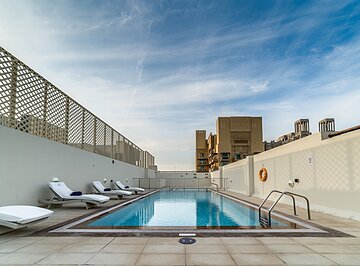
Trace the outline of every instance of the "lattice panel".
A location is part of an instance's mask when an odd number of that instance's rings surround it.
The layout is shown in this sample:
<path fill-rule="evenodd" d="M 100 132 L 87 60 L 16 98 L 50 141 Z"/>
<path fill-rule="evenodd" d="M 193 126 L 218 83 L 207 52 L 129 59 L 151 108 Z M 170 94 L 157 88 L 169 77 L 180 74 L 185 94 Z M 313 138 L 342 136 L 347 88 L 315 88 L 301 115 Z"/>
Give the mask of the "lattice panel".
<path fill-rule="evenodd" d="M 289 190 L 288 184 L 288 180 L 291 178 L 290 163 L 290 157 L 288 156 L 281 156 L 276 158 L 275 158 L 276 178 L 276 189 L 283 191 L 288 190 Z"/>
<path fill-rule="evenodd" d="M 88 150 L 86 151 L 94 152 L 94 116 L 90 113 L 87 111 L 85 111 L 84 131 L 84 140 L 83 149 Z"/>
<path fill-rule="evenodd" d="M 67 134 L 66 127 L 65 123 L 67 114 L 66 107 L 66 102 L 67 98 L 66 95 L 53 86 L 51 84 L 48 88 L 47 103 L 46 101 L 47 111 L 46 118 L 47 138 L 56 141 L 63 143 L 67 143 Z"/>
<path fill-rule="evenodd" d="M 350 178 L 349 167 L 349 161 L 347 157 L 348 152 L 346 146 L 339 143 L 334 144 L 325 145 L 320 148 L 316 150 L 316 158 L 317 170 L 316 175 L 317 177 L 315 186 L 320 189 L 329 190 L 350 190 L 350 186 L 349 182 Z M 332 160 L 327 159 L 332 157 Z"/>
<path fill-rule="evenodd" d="M 30 68 L 10 54 L 0 46 L 0 125 L 15 128 L 22 131 L 47 138 L 51 140 L 74 146 L 92 152 L 96 152 L 103 155 L 135 164 L 140 157 L 141 150 L 108 125 L 96 117 Z"/>
<path fill-rule="evenodd" d="M 124 137 L 123 145 L 123 149 L 122 151 L 123 155 L 123 159 L 125 162 L 129 162 L 130 161 L 129 158 L 129 149 L 130 151 L 129 141 L 125 138 Z"/>
<path fill-rule="evenodd" d="M 7 53 L 0 47 L 0 125 L 8 126 L 12 126 L 9 120 L 10 114 L 11 90 L 12 73 L 13 65 L 11 56 Z"/>
<path fill-rule="evenodd" d="M 307 150 L 299 152 L 298 152 L 291 155 L 291 161 L 292 171 L 291 176 L 293 180 L 296 178 L 300 180 L 299 184 L 297 184 L 295 188 L 298 190 L 306 190 L 310 189 L 314 187 L 315 178 L 314 173 L 314 164 L 316 163 L 317 159 L 315 161 L 315 159 L 311 150 Z"/>
<path fill-rule="evenodd" d="M 121 135 L 115 131 L 114 132 L 113 141 L 114 149 L 114 153 L 113 158 L 118 159 L 116 160 L 121 160 L 120 147 L 120 137 Z"/>
<path fill-rule="evenodd" d="M 113 155 L 113 151 L 115 147 L 114 145 L 113 147 L 112 135 L 113 129 L 110 127 L 106 125 L 105 126 L 105 133 L 106 131 L 105 140 L 105 156 L 112 157 Z"/>
<path fill-rule="evenodd" d="M 135 164 L 134 155 L 134 146 L 132 142 L 130 142 L 129 151 L 129 162 Z"/>
<path fill-rule="evenodd" d="M 80 148 L 82 148 L 82 133 L 83 107 L 78 104 L 74 101 L 70 99 L 69 110 L 69 125 L 68 140 L 68 144 Z"/>
<path fill-rule="evenodd" d="M 33 73 L 33 71 L 21 64 L 19 64 L 17 69 L 18 69 L 17 77 L 16 102 L 16 118 L 18 122 L 17 129 L 39 136 L 43 136 L 46 129 L 45 128 L 46 125 L 44 121 L 45 109 L 44 105 L 46 85 L 44 80 L 39 76 Z"/>
<path fill-rule="evenodd" d="M 360 191 L 360 139 L 356 139 L 351 143 L 348 144 L 350 145 L 352 152 L 351 151 L 351 156 L 352 160 L 351 161 L 352 165 L 350 166 L 353 170 L 350 177 L 351 179 L 349 180 L 352 180 L 353 186 L 352 186 L 355 190 Z"/>
<path fill-rule="evenodd" d="M 96 153 L 103 155 L 105 154 L 105 124 L 103 121 L 99 120 L 97 120 L 96 127 Z"/>
<path fill-rule="evenodd" d="M 135 152 L 135 161 L 138 161 L 140 164 L 141 159 L 140 155 L 140 151 L 138 147 L 136 147 Z"/>

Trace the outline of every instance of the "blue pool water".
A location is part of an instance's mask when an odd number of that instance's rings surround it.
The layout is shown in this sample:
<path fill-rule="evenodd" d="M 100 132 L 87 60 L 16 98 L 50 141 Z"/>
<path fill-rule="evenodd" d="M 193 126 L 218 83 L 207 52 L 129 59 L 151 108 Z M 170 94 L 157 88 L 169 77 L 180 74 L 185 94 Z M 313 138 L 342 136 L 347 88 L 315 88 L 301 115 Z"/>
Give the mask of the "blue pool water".
<path fill-rule="evenodd" d="M 234 201 L 215 193 L 203 190 L 162 190 L 126 206 L 118 210 L 88 224 L 88 226 L 95 227 L 156 227 L 204 227 L 208 228 L 245 227 L 255 227 L 260 226 L 259 222 L 257 209 L 252 208 Z M 272 226 L 287 226 L 287 225 L 272 218 Z"/>

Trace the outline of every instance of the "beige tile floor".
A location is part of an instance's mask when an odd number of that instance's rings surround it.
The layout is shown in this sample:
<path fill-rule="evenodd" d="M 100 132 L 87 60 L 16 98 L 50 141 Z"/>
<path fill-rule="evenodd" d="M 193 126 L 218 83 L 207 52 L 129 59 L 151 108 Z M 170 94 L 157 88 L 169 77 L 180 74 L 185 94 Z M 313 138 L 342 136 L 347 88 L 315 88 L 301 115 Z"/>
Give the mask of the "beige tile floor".
<path fill-rule="evenodd" d="M 54 209 L 55 215 L 46 221 L 27 228 L 0 235 L 0 265 L 15 265 L 19 264 L 28 265 L 36 264 L 45 265 L 79 265 L 83 264 L 92 265 L 360 265 L 360 222 L 345 219 L 312 211 L 313 222 L 357 236 L 352 238 L 298 237 L 220 237 L 196 238 L 197 242 L 192 245 L 183 245 L 178 242 L 179 238 L 143 237 L 104 237 L 64 236 L 60 237 L 46 236 L 35 237 L 30 235 L 37 231 L 94 211 L 85 209 L 83 205 L 69 205 L 63 208 Z M 280 205 L 278 210 L 289 211 L 289 207 L 285 205 Z M 300 210 L 300 216 L 305 217 L 305 210 Z M 259 202 L 259 199 L 251 198 L 252 202 Z M 107 204 L 112 205 L 115 201 Z"/>

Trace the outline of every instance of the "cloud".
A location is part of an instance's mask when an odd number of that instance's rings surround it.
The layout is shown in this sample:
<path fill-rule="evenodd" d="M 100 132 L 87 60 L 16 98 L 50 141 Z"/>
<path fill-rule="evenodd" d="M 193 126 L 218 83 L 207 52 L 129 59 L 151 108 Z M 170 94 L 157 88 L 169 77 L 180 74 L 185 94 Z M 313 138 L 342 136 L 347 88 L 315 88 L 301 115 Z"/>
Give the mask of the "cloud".
<path fill-rule="evenodd" d="M 359 123 L 359 88 L 360 58 L 359 21 L 356 17 L 360 4 L 341 0 L 328 5 L 321 3 L 295 3 L 291 2 L 267 6 L 264 1 L 256 2 L 212 3 L 206 6 L 191 1 L 169 2 L 124 1 L 120 2 L 90 2 L 64 1 L 54 4 L 35 1 L 19 1 L 12 3 L 0 1 L 0 35 L 3 46 L 102 119 L 139 146 L 155 155 L 160 169 L 194 169 L 194 133 L 197 128 L 215 132 L 215 121 L 218 116 L 241 115 L 263 116 L 264 138 L 269 140 L 293 130 L 293 121 L 299 118 L 310 118 L 313 131 L 317 129 L 317 121 L 324 117 L 335 117 L 338 130 Z"/>

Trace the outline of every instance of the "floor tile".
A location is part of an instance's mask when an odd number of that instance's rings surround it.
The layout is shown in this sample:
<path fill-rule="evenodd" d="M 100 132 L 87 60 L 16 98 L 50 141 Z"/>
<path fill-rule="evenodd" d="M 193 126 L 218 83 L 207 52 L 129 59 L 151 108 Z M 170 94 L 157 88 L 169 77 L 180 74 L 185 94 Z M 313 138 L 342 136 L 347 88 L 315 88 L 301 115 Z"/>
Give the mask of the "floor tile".
<path fill-rule="evenodd" d="M 18 238 L 15 236 L 6 236 L 0 235 L 0 243 L 3 243 L 13 240 Z"/>
<path fill-rule="evenodd" d="M 156 237 L 154 238 L 150 238 L 148 242 L 148 244 L 159 245 L 167 245 L 172 244 L 174 245 L 176 244 L 183 245 L 179 243 L 179 238 L 161 238 Z"/>
<path fill-rule="evenodd" d="M 21 264 L 27 265 L 36 263 L 41 260 L 45 258 L 49 254 L 39 253 L 34 253 L 28 254 L 25 256 L 19 256 L 19 254 L 15 253 L 10 253 L 12 254 L 7 254 L 3 256 L 0 257 L 0 264 L 10 265 Z"/>
<path fill-rule="evenodd" d="M 342 238 L 335 238 L 334 241 L 336 243 L 344 244 L 345 245 L 352 244 L 356 244 L 360 245 L 360 238 L 344 237 L 340 237 Z"/>
<path fill-rule="evenodd" d="M 83 237 L 46 237 L 37 242 L 37 244 L 61 244 L 74 243 L 79 243 L 80 241 Z"/>
<path fill-rule="evenodd" d="M 35 243 L 26 246 L 20 249 L 16 250 L 16 253 L 52 253 L 64 247 L 66 245 L 62 244 L 39 244 Z"/>
<path fill-rule="evenodd" d="M 360 251 L 360 250 L 357 245 L 324 245 L 318 244 L 320 245 L 307 245 L 305 246 L 317 252 L 318 253 L 326 253 L 324 254 L 331 253 L 359 253 Z"/>
<path fill-rule="evenodd" d="M 111 242 L 114 238 L 115 237 L 81 237 L 80 241 L 77 242 L 83 244 L 107 244 Z"/>
<path fill-rule="evenodd" d="M 149 238 L 145 237 L 117 237 L 109 243 L 112 245 L 116 245 L 133 244 L 147 244 L 149 240 Z"/>
<path fill-rule="evenodd" d="M 87 263 L 88 264 L 96 264 L 107 265 L 111 264 L 116 265 L 135 265 L 136 262 L 140 255 L 141 254 L 128 254 L 108 253 L 100 253 L 102 254 L 97 254 L 92 257 Z"/>
<path fill-rule="evenodd" d="M 284 264 L 282 260 L 278 257 L 276 255 L 270 254 L 232 254 L 232 256 L 235 261 L 237 265 L 279 265 Z"/>
<path fill-rule="evenodd" d="M 314 251 L 302 245 L 288 245 L 282 244 L 284 245 L 266 244 L 267 248 L 272 252 L 270 253 L 313 253 Z"/>
<path fill-rule="evenodd" d="M 322 256 L 318 254 L 277 254 L 282 260 L 288 264 L 293 265 L 335 265 L 335 263 Z"/>
<path fill-rule="evenodd" d="M 235 265 L 234 261 L 229 254 L 186 254 L 186 265 Z"/>
<path fill-rule="evenodd" d="M 59 263 L 63 265 L 67 264 L 85 264 L 93 255 L 94 254 L 86 253 L 70 253 L 72 254 L 64 253 L 57 253 L 49 256 L 37 263 L 39 264 L 46 265 L 59 264 Z"/>
<path fill-rule="evenodd" d="M 185 254 L 141 254 L 136 264 L 137 265 L 170 265 L 185 265 Z"/>
<path fill-rule="evenodd" d="M 258 237 L 257 240 L 264 244 L 298 244 L 297 242 L 290 238 L 286 237 Z"/>
<path fill-rule="evenodd" d="M 77 244 L 71 244 L 62 248 L 57 252 L 62 253 L 96 253 L 100 251 L 105 245 L 104 244 L 100 245 L 88 244 L 81 245 Z"/>
<path fill-rule="evenodd" d="M 299 243 L 304 244 L 337 244 L 337 243 L 334 239 L 326 237 L 293 237 L 292 239 Z"/>
<path fill-rule="evenodd" d="M 123 245 L 115 245 L 109 244 L 100 251 L 100 253 L 130 253 L 128 254 L 135 253 L 142 253 L 143 249 L 144 249 L 145 245 L 135 245 L 131 244 Z"/>
<path fill-rule="evenodd" d="M 221 239 L 224 244 L 261 244 L 261 242 L 255 238 L 245 237 L 222 237 Z"/>
<path fill-rule="evenodd" d="M 182 244 L 176 245 L 155 245 L 150 244 L 146 245 L 143 251 L 143 253 L 153 254 L 154 253 L 170 254 L 173 253 L 185 253 L 185 245 L 180 245 Z"/>
<path fill-rule="evenodd" d="M 271 252 L 266 246 L 262 245 L 226 245 L 227 250 L 231 253 L 233 254 L 240 253 L 271 253 Z"/>
<path fill-rule="evenodd" d="M 7 243 L 10 244 L 31 244 L 39 241 L 45 238 L 43 237 L 22 237 L 14 239 Z"/>
<path fill-rule="evenodd" d="M 333 261 L 341 265 L 360 265 L 360 254 L 324 254 L 322 255 Z"/>
<path fill-rule="evenodd" d="M 192 245 L 186 245 L 186 253 L 189 254 L 197 253 L 201 253 L 205 254 L 206 253 L 215 254 L 224 253 L 228 253 L 228 252 L 224 245 L 218 245 L 212 244 L 214 245 L 208 245 L 194 244 Z"/>
<path fill-rule="evenodd" d="M 24 243 L 12 244 L 5 243 L 1 245 L 0 246 L 0 253 L 10 253 L 14 251 L 18 250 L 28 245 L 29 244 Z"/>
<path fill-rule="evenodd" d="M 196 239 L 196 243 L 199 244 L 209 245 L 213 244 L 218 245 L 220 244 L 221 246 L 222 242 L 220 238 L 209 237 L 211 238 L 202 237 L 204 238 L 194 238 Z"/>

